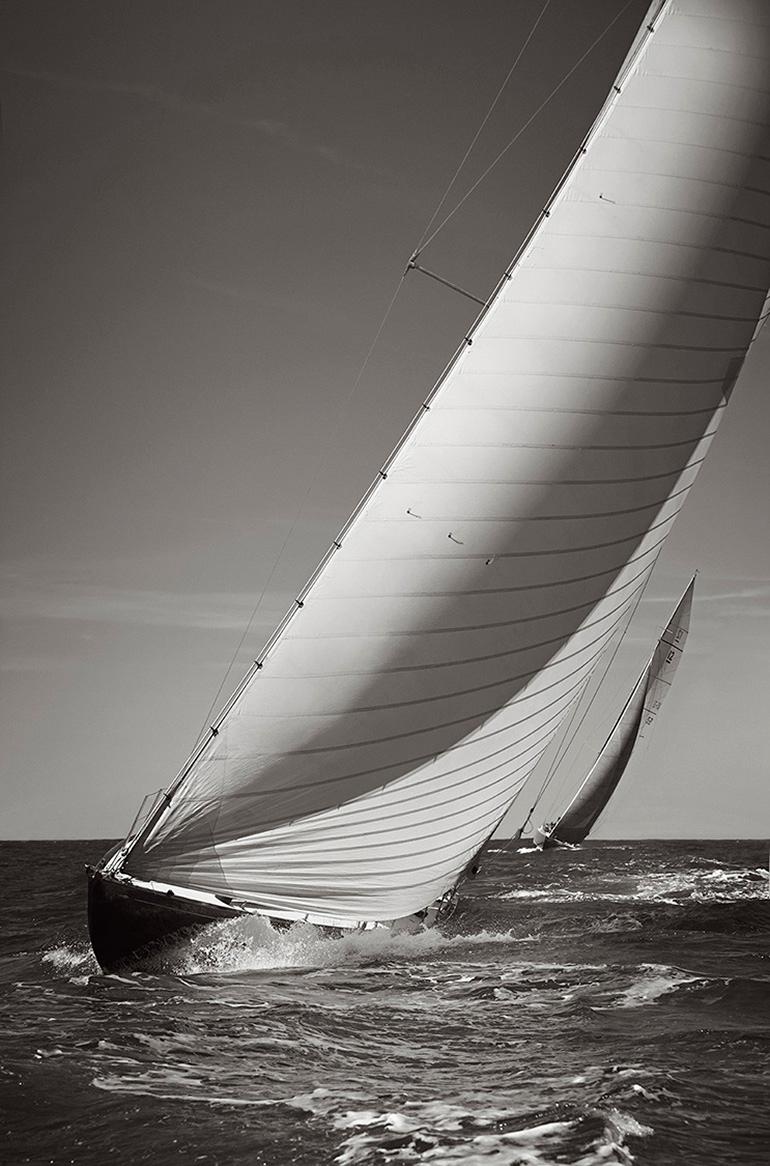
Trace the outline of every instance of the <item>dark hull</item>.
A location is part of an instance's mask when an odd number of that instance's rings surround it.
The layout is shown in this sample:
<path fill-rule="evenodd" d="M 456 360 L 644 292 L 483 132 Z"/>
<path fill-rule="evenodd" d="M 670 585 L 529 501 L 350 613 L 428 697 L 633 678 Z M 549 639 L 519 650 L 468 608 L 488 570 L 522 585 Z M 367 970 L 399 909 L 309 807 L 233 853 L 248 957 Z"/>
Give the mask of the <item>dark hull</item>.
<path fill-rule="evenodd" d="M 556 837 L 554 833 L 544 833 L 541 829 L 536 829 L 533 835 L 533 843 L 536 848 L 541 850 L 545 850 L 553 848 L 557 848 L 560 844 L 560 840 Z"/>
<path fill-rule="evenodd" d="M 98 964 L 106 972 L 138 967 L 154 958 L 163 947 L 191 936 L 209 924 L 238 916 L 242 913 L 233 908 L 181 899 L 173 895 L 122 883 L 88 868 L 88 922 L 91 942 Z"/>
<path fill-rule="evenodd" d="M 141 969 L 162 970 L 162 950 L 182 942 L 212 923 L 233 918 L 251 917 L 251 913 L 223 903 L 200 902 L 170 891 L 162 892 L 106 875 L 88 866 L 88 921 L 91 944 L 98 963 L 104 972 Z M 412 915 L 374 926 L 386 926 L 393 934 L 419 931 L 450 918 L 454 910 L 456 895 Z M 326 937 L 337 937 L 345 933 L 342 927 L 326 924 L 314 924 Z M 265 915 L 273 928 L 280 930 L 290 928 L 294 920 Z"/>

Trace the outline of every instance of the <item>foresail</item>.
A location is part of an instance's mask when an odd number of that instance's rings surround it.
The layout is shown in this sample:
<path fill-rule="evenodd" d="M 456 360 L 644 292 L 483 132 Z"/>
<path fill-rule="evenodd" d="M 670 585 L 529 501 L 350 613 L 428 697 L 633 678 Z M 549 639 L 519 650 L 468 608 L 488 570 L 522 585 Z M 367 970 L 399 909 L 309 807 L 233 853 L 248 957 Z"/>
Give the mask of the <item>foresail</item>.
<path fill-rule="evenodd" d="M 421 908 L 453 884 L 537 762 L 606 646 L 635 604 L 706 453 L 750 342 L 770 281 L 770 164 L 768 160 L 770 10 L 764 0 L 682 0 L 666 4 L 620 78 L 581 153 L 512 270 L 330 556 L 254 672 L 124 864 L 130 874 L 346 919 L 388 919 Z"/>
<path fill-rule="evenodd" d="M 689 627 L 694 585 L 693 579 L 686 590 L 657 645 L 650 662 L 640 676 L 623 710 L 592 768 L 549 836 L 561 842 L 578 843 L 586 838 L 602 814 L 625 772 L 637 741 L 652 724 L 669 689 L 683 652 Z"/>
<path fill-rule="evenodd" d="M 694 578 L 690 584 L 658 644 L 650 664 L 650 677 L 645 698 L 644 713 L 638 736 L 643 739 L 651 728 L 669 690 L 686 644 L 689 628 L 695 581 Z"/>

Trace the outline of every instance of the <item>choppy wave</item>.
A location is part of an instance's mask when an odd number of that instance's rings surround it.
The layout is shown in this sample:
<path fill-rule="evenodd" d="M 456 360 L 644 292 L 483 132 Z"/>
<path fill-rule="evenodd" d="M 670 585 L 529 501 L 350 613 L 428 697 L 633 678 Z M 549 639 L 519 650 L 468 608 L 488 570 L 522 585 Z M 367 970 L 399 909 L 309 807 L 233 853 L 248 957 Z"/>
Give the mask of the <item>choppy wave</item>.
<path fill-rule="evenodd" d="M 733 902 L 737 900 L 770 900 L 767 871 L 762 868 L 735 869 L 718 867 L 705 871 L 696 866 L 681 870 L 635 872 L 628 869 L 605 872 L 594 878 L 582 874 L 574 863 L 572 870 L 563 870 L 560 881 L 544 879 L 536 886 L 516 886 L 497 893 L 496 898 L 505 901 L 521 899 L 552 903 L 603 901 L 610 902 L 680 902 L 688 900 L 696 902 Z"/>
<path fill-rule="evenodd" d="M 567 1118 L 545 1119 L 515 1108 L 490 1105 L 477 1098 L 473 1107 L 436 1100 L 408 1103 L 400 1109 L 345 1108 L 345 1100 L 323 1089 L 292 1101 L 331 1121 L 334 1128 L 347 1134 L 334 1161 L 341 1166 L 360 1166 L 375 1162 L 454 1162 L 469 1166 L 487 1166 L 492 1161 L 498 1166 L 549 1166 L 555 1161 L 576 1161 L 574 1154 L 580 1152 L 580 1166 L 599 1166 L 607 1162 L 633 1162 L 633 1157 L 626 1147 L 627 1139 L 648 1137 L 654 1131 L 611 1105 L 606 1109 L 584 1110 Z"/>
<path fill-rule="evenodd" d="M 684 986 L 703 982 L 702 978 L 685 972 L 679 969 L 662 965 L 642 965 L 642 975 L 619 995 L 615 1005 L 622 1007 L 640 1007 L 654 1002 L 665 996 L 675 992 Z"/>
<path fill-rule="evenodd" d="M 573 1162 L 582 1166 L 634 1162 L 627 1140 L 650 1137 L 654 1131 L 600 1093 L 594 1101 L 560 1106 L 570 1112 L 560 1117 L 558 1105 L 535 1111 L 487 1102 L 478 1090 L 464 1104 L 441 1099 L 407 1100 L 389 1107 L 378 1106 L 375 1097 L 363 1089 L 317 1087 L 304 1094 L 268 1097 L 248 1096 L 246 1090 L 228 1094 L 226 1089 L 202 1096 L 196 1087 L 199 1083 L 188 1065 L 173 1068 L 146 1072 L 131 1084 L 116 1076 L 96 1078 L 93 1085 L 103 1091 L 155 1096 L 160 1099 L 205 1101 L 214 1106 L 250 1107 L 262 1110 L 285 1106 L 320 1122 L 339 1135 L 334 1161 L 339 1166 L 364 1166 L 368 1163 L 434 1163 L 455 1162 L 470 1166 L 492 1162 L 499 1166 L 551 1166 L 556 1161 Z M 624 1094 L 630 1098 L 642 1087 L 630 1083 Z"/>
<path fill-rule="evenodd" d="M 18 1161 L 72 1161 L 78 1166 L 102 1166 L 106 1146 L 118 1164 L 183 1160 L 307 1166 L 450 1166 L 590 1166 L 669 1161 L 757 1166 L 770 1142 L 766 1100 L 770 1022 L 770 901 L 766 894 L 764 843 L 585 845 L 579 852 L 538 854 L 501 847 L 465 894 L 460 912 L 442 929 L 398 937 L 377 930 L 330 938 L 305 923 L 281 932 L 256 918 L 218 923 L 172 951 L 150 972 L 102 975 L 87 945 L 81 886 L 46 916 L 47 882 L 69 853 L 73 863 L 90 855 L 66 847 L 38 867 L 25 855 L 9 888 L 0 940 L 0 1021 L 10 1076 L 0 1078 L 0 1106 L 10 1089 L 9 1124 Z M 36 876 L 36 915 L 29 913 L 25 889 Z"/>
<path fill-rule="evenodd" d="M 91 949 L 87 944 L 72 945 L 60 944 L 44 952 L 41 958 L 43 963 L 49 965 L 58 973 L 91 972 L 98 972 L 99 968 Z"/>
<path fill-rule="evenodd" d="M 161 958 L 164 970 L 172 969 L 183 975 L 213 972 L 240 972 L 286 968 L 311 968 L 351 966 L 402 960 L 423 960 L 446 950 L 492 944 L 508 944 L 525 941 L 527 936 L 519 938 L 511 931 L 482 931 L 461 935 L 447 935 L 435 928 L 412 934 L 403 933 L 393 934 L 385 929 L 354 931 L 331 938 L 309 923 L 297 923 L 287 930 L 276 930 L 266 919 L 254 916 L 248 919 L 229 920 L 214 924 L 172 953 L 166 952 Z"/>

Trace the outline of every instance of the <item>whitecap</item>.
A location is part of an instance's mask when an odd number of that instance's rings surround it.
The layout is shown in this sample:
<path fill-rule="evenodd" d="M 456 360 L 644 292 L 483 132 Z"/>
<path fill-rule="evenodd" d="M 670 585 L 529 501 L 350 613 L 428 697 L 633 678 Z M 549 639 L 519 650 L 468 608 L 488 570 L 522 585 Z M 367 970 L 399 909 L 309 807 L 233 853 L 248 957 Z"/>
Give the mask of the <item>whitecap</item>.
<path fill-rule="evenodd" d="M 99 971 L 96 961 L 89 947 L 85 945 L 79 947 L 64 945 L 59 945 L 43 953 L 42 962 L 52 965 L 59 972 L 73 972 L 87 966 L 93 971 Z"/>
<path fill-rule="evenodd" d="M 512 932 L 480 932 L 468 935 L 445 936 L 437 927 L 413 934 L 393 933 L 384 928 L 362 931 L 351 931 L 335 937 L 325 935 L 310 923 L 298 923 L 285 930 L 277 930 L 264 918 L 253 916 L 247 919 L 230 920 L 212 925 L 172 953 L 164 952 L 162 958 L 164 967 L 182 975 L 258 971 L 293 968 L 315 968 L 363 965 L 398 960 L 416 960 L 444 949 L 491 944 L 506 944 L 519 940 Z"/>
<path fill-rule="evenodd" d="M 686 985 L 701 982 L 701 977 L 688 974 L 675 967 L 652 964 L 643 964 L 643 976 L 618 996 L 615 1006 L 625 1008 L 640 1007 L 654 1002 L 664 996 Z"/>
<path fill-rule="evenodd" d="M 421 1162 L 434 1163 L 456 1162 L 468 1166 L 486 1166 L 492 1160 L 496 1166 L 549 1166 L 558 1150 L 558 1142 L 575 1127 L 575 1121 L 554 1121 L 503 1132 L 487 1133 L 483 1129 L 498 1122 L 516 1120 L 514 1111 L 482 1106 L 473 1110 L 439 1101 L 412 1103 L 408 1112 L 367 1110 L 342 1112 L 333 1119 L 333 1127 L 342 1131 L 354 1130 L 343 1143 L 340 1155 L 334 1160 L 340 1166 L 354 1166 L 373 1161 L 385 1152 L 391 1162 L 413 1162 L 418 1154 Z M 393 1142 L 394 1135 L 400 1139 L 398 1145 Z"/>

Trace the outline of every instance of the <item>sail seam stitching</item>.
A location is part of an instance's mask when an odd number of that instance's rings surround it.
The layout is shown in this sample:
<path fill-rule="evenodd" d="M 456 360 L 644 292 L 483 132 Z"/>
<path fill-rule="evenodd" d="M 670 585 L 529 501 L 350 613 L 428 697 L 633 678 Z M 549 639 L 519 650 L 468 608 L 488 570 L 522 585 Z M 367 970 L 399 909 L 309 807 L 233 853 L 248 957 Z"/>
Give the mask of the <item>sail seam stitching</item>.
<path fill-rule="evenodd" d="M 589 167 L 587 162 L 585 168 L 593 177 L 603 174 L 627 178 L 631 177 L 644 178 L 658 178 L 680 182 L 688 182 L 697 183 L 705 187 L 718 187 L 735 191 L 740 194 L 747 192 L 768 195 L 770 191 L 747 185 L 743 183 L 729 182 L 719 179 L 709 178 L 696 174 L 684 174 L 643 169 L 634 169 L 629 166 L 616 169 L 592 163 Z"/>
<path fill-rule="evenodd" d="M 308 846 L 317 845 L 314 836 L 319 827 L 323 829 L 326 824 L 325 819 L 332 817 L 345 832 L 330 835 L 324 828 L 323 838 L 324 844 L 349 839 L 351 829 L 358 829 L 372 822 L 385 822 L 403 815 L 382 813 L 382 806 L 368 807 L 366 803 L 382 798 L 383 794 L 387 796 L 398 795 L 399 810 L 409 802 L 421 800 L 425 795 L 418 792 L 405 793 L 396 789 L 401 777 L 372 791 L 346 802 L 340 806 L 320 811 L 305 818 L 290 819 L 267 819 L 265 824 L 280 823 L 256 836 L 250 836 L 257 847 L 263 837 L 269 845 L 283 842 L 279 835 L 285 830 L 291 832 L 294 846 L 302 846 L 304 838 L 297 834 L 297 825 L 301 825 L 306 836 Z M 552 733 L 549 727 L 543 735 L 535 736 L 544 728 L 560 718 L 564 711 L 560 709 L 539 727 L 526 734 L 527 738 L 536 737 L 526 747 L 482 771 L 474 770 L 474 774 L 462 778 L 448 787 L 453 791 L 477 782 L 478 778 L 488 776 L 541 748 L 542 743 Z M 481 792 L 509 781 L 511 775 L 506 773 L 502 778 L 498 777 L 484 786 L 476 787 Z M 513 745 L 509 744 L 478 760 L 482 763 L 509 751 Z M 460 793 L 441 805 L 460 802 L 467 798 L 467 793 Z M 414 784 L 414 790 L 420 785 L 435 784 L 435 777 L 430 777 Z M 468 767 L 463 765 L 455 773 L 463 773 Z M 530 757 L 514 773 L 530 763 Z M 422 825 L 417 813 L 415 827 Z M 375 829 L 371 834 L 386 833 Z"/>
<path fill-rule="evenodd" d="M 605 542 L 574 547 L 551 549 L 544 548 L 534 551 L 508 552 L 498 552 L 495 557 L 502 559 L 543 557 L 561 554 L 581 554 L 589 551 L 600 550 L 641 539 L 647 534 L 670 522 L 678 512 L 678 508 L 672 516 L 666 518 L 644 530 L 633 532 L 622 538 Z M 447 558 L 447 555 L 412 555 L 408 556 L 390 556 L 385 560 L 378 558 L 360 558 L 354 561 L 372 563 L 386 561 L 399 561 L 416 562 Z M 452 555 L 452 561 L 459 561 L 484 558 L 489 557 L 489 552 L 479 552 L 468 555 Z"/>
<path fill-rule="evenodd" d="M 764 230 L 770 230 L 770 224 L 742 216 L 732 215 L 722 215 L 689 207 L 679 207 L 650 202 L 638 203 L 624 200 L 621 205 L 624 210 L 660 211 L 669 214 L 708 219 L 720 223 L 731 223 L 749 226 Z M 594 204 L 595 198 L 589 192 L 585 192 L 585 197 L 578 199 L 570 200 L 572 206 L 589 206 Z M 693 314 L 682 310 L 671 308 L 670 315 L 684 315 Z M 641 309 L 653 311 L 656 309 Z M 703 313 L 693 313 L 698 316 Z M 616 173 L 614 170 L 607 173 Z"/>
<path fill-rule="evenodd" d="M 727 347 L 714 347 L 702 345 L 691 345 L 660 342 L 647 342 L 635 340 L 615 341 L 603 336 L 556 335 L 547 337 L 522 333 L 511 333 L 513 334 L 484 336 L 484 344 L 503 343 L 513 343 L 568 344 L 597 345 L 608 349 L 617 348 L 628 348 L 652 351 L 685 351 L 735 355 L 745 351 L 745 345 L 741 344 Z M 770 263 L 770 256 L 766 262 Z"/>
<path fill-rule="evenodd" d="M 329 674 L 325 674 L 337 679 L 350 676 L 369 675 L 388 675 L 434 671 L 444 668 L 454 668 L 460 665 L 474 665 L 517 655 L 525 651 L 540 647 L 552 641 L 545 640 L 525 647 L 460 659 L 412 665 L 405 665 L 381 670 L 376 673 L 361 671 L 352 672 L 342 671 Z M 660 546 L 662 539 L 646 552 L 635 559 L 628 560 L 629 564 L 648 557 Z M 631 581 L 632 584 L 651 569 L 646 565 Z M 616 594 L 627 585 L 606 593 L 606 598 Z M 530 617 L 533 621 L 541 617 Z M 608 574 L 613 572 L 608 571 L 600 574 Z"/>
<path fill-rule="evenodd" d="M 388 821 L 401 815 L 382 813 L 382 803 L 375 808 L 376 818 L 367 816 L 361 810 L 369 801 L 382 799 L 383 795 L 391 797 L 397 802 L 400 811 L 408 802 L 421 800 L 425 796 L 423 792 L 411 792 L 422 786 L 435 784 L 435 775 L 414 782 L 410 782 L 410 793 L 397 788 L 403 778 L 398 778 L 330 810 L 324 810 L 305 819 L 294 819 L 292 824 L 299 822 L 317 825 L 328 815 L 332 815 L 341 825 L 356 829 L 368 821 Z M 549 736 L 551 732 L 550 726 L 564 714 L 560 708 L 537 729 L 533 729 L 518 741 L 506 745 L 474 763 L 474 772 L 469 776 L 465 776 L 443 788 L 454 791 L 468 785 L 475 785 L 479 778 L 492 774 L 539 748 L 545 736 Z M 487 769 L 479 771 L 476 766 L 502 754 L 510 753 L 511 748 L 532 737 L 536 738 L 519 751 L 506 757 Z M 464 774 L 470 767 L 463 765 L 453 772 Z M 504 778 L 495 780 L 482 790 L 509 778 L 507 773 Z M 330 842 L 347 836 L 341 834 L 329 837 Z M 462 800 L 468 794 L 460 793 L 454 800 Z M 536 736 L 540 729 L 546 729 L 544 736 Z M 575 693 L 570 693 L 567 705 Z"/>
<path fill-rule="evenodd" d="M 485 516 L 454 514 L 450 517 L 446 516 L 422 516 L 422 521 L 427 524 L 454 522 L 473 524 L 524 523 L 567 522 L 585 522 L 600 519 L 612 519 L 642 512 L 659 507 L 672 498 L 677 497 L 678 493 L 654 499 L 648 503 L 632 507 L 609 511 L 569 514 L 513 515 Z M 380 525 L 404 522 L 401 516 L 371 517 L 370 522 Z M 445 629 L 426 629 L 427 635 L 439 632 Z"/>
<path fill-rule="evenodd" d="M 716 87 L 734 89 L 756 94 L 766 98 L 770 97 L 770 91 L 753 86 L 745 85 L 735 82 L 725 81 L 709 76 L 705 77 L 677 75 L 658 72 L 654 67 L 648 67 L 646 76 L 681 82 L 685 80 L 699 84 Z M 680 47 L 669 44 L 669 48 Z M 715 52 L 720 50 L 709 49 Z M 731 54 L 737 56 L 742 54 Z"/>
<path fill-rule="evenodd" d="M 706 150 L 741 158 L 748 160 L 770 161 L 768 157 L 759 153 L 733 149 L 719 144 L 702 142 L 684 139 L 661 139 L 642 136 L 638 134 L 612 132 L 603 134 L 603 140 L 607 142 L 620 143 L 630 145 L 647 146 L 656 145 L 676 147 L 677 149 L 686 148 L 694 150 Z M 590 172 L 594 170 L 593 165 L 587 164 L 586 169 Z M 647 109 L 648 114 L 653 109 Z"/>
<path fill-rule="evenodd" d="M 377 815 L 370 818 L 362 816 L 359 825 L 367 828 L 366 842 L 349 845 L 343 845 L 351 837 L 347 834 L 334 834 L 324 830 L 324 844 L 335 845 L 335 857 L 328 859 L 313 856 L 313 867 L 320 867 L 335 864 L 338 855 L 347 851 L 359 852 L 361 858 L 350 863 L 366 862 L 366 852 L 371 848 L 392 847 L 392 838 L 380 842 L 374 841 L 377 835 L 390 834 L 388 829 L 370 829 L 370 824 L 389 820 L 399 815 Z M 454 805 L 459 806 L 452 813 L 431 814 L 430 821 L 415 821 L 410 832 L 406 825 L 402 832 L 405 839 L 412 843 L 431 839 L 451 833 L 458 840 L 476 836 L 482 830 L 479 825 L 474 826 L 470 835 L 458 834 L 457 829 L 450 827 L 437 829 L 438 824 L 456 821 L 466 810 L 460 805 L 469 795 L 463 794 L 442 802 L 442 809 Z M 507 789 L 499 790 L 500 786 L 515 786 L 519 791 L 527 779 L 516 777 L 524 767 L 530 764 L 531 758 L 508 774 L 475 787 L 478 794 L 486 794 L 491 790 L 498 790 L 484 799 L 474 801 L 474 809 L 482 810 L 492 806 L 499 807 L 500 801 L 507 801 L 510 795 Z M 273 851 L 290 841 L 292 848 L 298 855 L 297 864 L 307 863 L 307 856 L 302 855 L 303 845 L 312 851 L 319 843 L 295 834 L 285 841 L 271 839 L 269 830 L 263 842 L 260 836 L 254 841 L 254 848 L 258 850 L 261 843 L 265 850 Z M 527 752 L 539 749 L 544 753 L 550 732 L 541 737 L 523 752 L 510 760 L 514 761 Z M 292 860 L 288 857 L 280 859 L 282 865 L 290 866 Z M 430 849 L 438 851 L 447 848 L 443 846 L 435 846 Z M 427 829 L 428 833 L 416 833 L 419 828 Z"/>
<path fill-rule="evenodd" d="M 469 694 L 507 684 L 529 673 L 505 677 L 498 681 L 461 690 L 456 690 L 414 700 L 388 703 L 373 706 L 352 708 L 348 711 L 355 713 L 367 713 L 422 704 Z M 562 637 L 551 638 L 507 650 L 452 662 L 452 666 L 476 664 L 513 657 L 560 642 Z M 603 622 L 629 602 L 627 595 L 620 603 L 595 621 L 587 622 L 581 625 L 577 632 L 581 633 Z M 608 600 L 636 583 L 650 568 L 646 566 L 629 582 L 599 598 Z M 531 617 L 527 619 L 498 624 L 478 625 L 483 628 L 507 627 L 518 623 L 535 622 L 542 617 Z M 429 664 L 422 666 L 414 666 L 391 670 L 389 674 L 395 671 L 408 671 L 419 672 L 431 670 L 438 666 Z M 555 614 L 569 614 L 598 601 L 595 597 L 588 603 L 565 609 Z M 313 713 L 314 718 L 339 715 L 335 710 L 325 713 Z M 282 714 L 281 720 L 292 719 L 292 714 Z M 293 716 L 300 718 L 309 715 L 300 713 Z M 454 630 L 475 630 L 471 629 L 449 629 Z"/>
<path fill-rule="evenodd" d="M 670 477 L 678 477 L 682 472 L 703 464 L 704 458 L 699 458 L 682 467 L 678 466 L 664 472 L 633 477 L 588 479 L 563 479 L 559 484 L 559 488 L 566 487 L 597 486 L 623 484 L 638 484 Z M 536 487 L 549 484 L 542 479 L 472 479 L 459 477 L 452 480 L 452 486 L 459 485 L 530 486 Z M 405 488 L 422 488 L 429 489 L 435 486 L 444 486 L 445 482 L 426 479 L 406 480 L 398 479 L 397 486 Z M 466 589 L 462 594 L 469 594 Z M 486 592 L 486 588 L 479 590 Z"/>
<path fill-rule="evenodd" d="M 715 113 L 701 109 L 694 109 L 682 106 L 643 105 L 626 100 L 623 105 L 623 110 L 637 110 L 646 114 L 655 113 L 682 114 L 688 116 L 707 118 L 713 121 L 724 122 L 734 122 L 741 125 L 753 126 L 761 129 L 770 130 L 770 123 L 762 120 L 759 121 L 722 113 Z M 610 140 L 614 135 L 607 134 L 605 139 Z M 668 139 L 656 139 L 660 141 L 668 141 Z"/>
<path fill-rule="evenodd" d="M 546 406 L 465 405 L 444 406 L 441 413 L 502 413 L 506 414 L 584 416 L 653 418 L 667 417 L 671 418 L 700 416 L 721 411 L 727 406 L 723 400 L 717 404 L 696 409 L 676 410 L 616 410 L 580 409 L 572 407 Z M 452 483 L 480 484 L 497 481 L 512 484 L 544 484 L 544 479 L 475 479 L 452 477 Z M 598 479 L 561 479 L 557 486 L 576 485 L 586 482 L 590 484 L 602 482 L 621 482 L 640 481 L 665 476 L 658 474 L 638 478 Z M 400 475 L 395 480 L 395 485 L 406 485 L 439 484 L 432 479 L 407 478 Z"/>
<path fill-rule="evenodd" d="M 409 775 L 412 779 L 424 765 L 435 759 L 435 751 L 430 751 L 422 755 L 373 767 L 368 769 L 297 784 L 291 789 L 308 790 L 342 783 L 407 766 L 418 766 Z M 500 728 L 496 728 L 487 733 L 475 735 L 472 743 L 476 744 L 513 730 L 547 711 L 563 700 L 569 700 L 585 681 L 581 674 L 581 679 L 543 707 L 536 713 L 529 713 Z M 232 793 L 233 798 L 246 797 L 256 799 L 283 792 L 280 788 L 254 790 L 249 793 Z M 447 756 L 469 746 L 469 742 L 465 739 L 450 746 L 441 756 Z M 385 780 L 378 789 L 394 786 L 408 774 L 402 774 L 397 777 Z M 483 762 L 504 752 L 511 745 L 506 745 L 498 749 L 477 759 Z M 447 771 L 445 777 L 461 772 L 468 767 L 468 761 L 461 761 L 454 770 Z M 567 681 L 582 671 L 581 667 L 562 678 Z M 189 803 L 201 802 L 205 799 L 189 794 Z M 519 701 L 518 694 L 506 707 L 513 708 Z M 309 815 L 305 818 L 292 819 L 289 821 L 309 820 Z M 546 687 L 542 692 L 558 686 L 554 684 Z M 435 778 L 421 778 L 424 783 Z M 598 651 L 595 658 L 602 654 Z M 371 791 L 372 795 L 378 791 Z"/>
<path fill-rule="evenodd" d="M 712 438 L 716 432 L 716 428 L 702 434 L 698 434 L 686 439 L 670 443 L 609 445 L 595 445 L 563 443 L 530 443 L 481 442 L 477 441 L 464 443 L 463 448 L 528 449 L 554 449 L 581 452 L 632 452 L 670 449 L 690 445 L 697 446 L 702 441 Z M 442 448 L 447 449 L 456 448 L 456 444 L 437 442 L 423 442 L 419 448 Z"/>
<path fill-rule="evenodd" d="M 530 379 L 549 376 L 552 380 L 568 380 L 586 382 L 595 381 L 617 383 L 686 386 L 706 386 L 724 383 L 725 376 L 710 378 L 700 377 L 694 378 L 638 376 L 624 376 L 608 373 L 600 374 L 557 372 L 547 369 L 533 369 L 525 371 L 507 374 Z M 505 371 L 501 372 L 490 370 L 476 370 L 468 376 L 475 378 L 507 375 Z"/>
<path fill-rule="evenodd" d="M 465 591 L 464 595 L 472 596 L 481 595 L 506 594 L 563 587 L 615 574 L 624 566 L 628 566 L 645 558 L 650 554 L 665 540 L 665 536 L 649 548 L 636 556 L 616 562 L 602 571 L 556 581 L 538 582 L 525 585 L 516 585 L 511 587 L 485 588 Z M 365 670 L 313 673 L 306 673 L 304 679 L 311 679 L 365 675 L 378 675 L 386 673 L 415 670 L 419 670 L 423 667 L 450 667 L 467 661 L 452 661 L 422 666 L 401 666 L 391 669 L 378 669 L 376 673 Z M 422 592 L 379 593 L 371 597 L 375 598 L 399 599 L 404 598 L 454 598 L 457 592 Z M 321 603 L 327 598 L 333 601 L 350 599 L 351 595 L 340 594 L 320 598 Z M 472 658 L 481 660 L 487 657 Z M 279 681 L 283 678 L 273 677 Z M 369 596 L 358 596 L 365 599 Z"/>
<path fill-rule="evenodd" d="M 393 709 L 411 707 L 449 700 L 504 686 L 521 677 L 518 675 L 466 688 L 414 699 L 367 706 L 352 707 L 348 711 L 353 714 L 367 714 Z M 517 656 L 559 643 L 564 639 L 562 635 L 529 644 L 484 658 L 484 662 L 490 659 L 498 659 Z M 600 624 L 628 604 L 629 600 L 627 596 L 615 607 L 595 621 L 588 621 L 580 625 L 575 634 L 581 634 L 586 630 Z M 510 623 L 503 622 L 458 629 L 449 629 L 450 631 L 481 630 L 506 627 L 526 621 L 517 620 Z M 591 604 L 582 604 L 572 608 L 568 608 L 556 614 L 569 614 Z M 335 711 L 326 713 L 315 713 L 314 717 L 335 716 L 339 714 Z M 605 599 L 613 596 L 618 592 L 609 592 Z M 463 663 L 472 663 L 477 662 L 472 660 Z"/>
<path fill-rule="evenodd" d="M 545 236 L 550 239 L 585 240 L 600 240 L 605 245 L 616 242 L 627 243 L 639 243 L 655 247 L 674 247 L 696 251 L 705 256 L 716 254 L 723 254 L 765 263 L 770 262 L 770 255 L 740 250 L 722 246 L 715 246 L 707 243 L 647 237 L 639 235 L 635 236 L 616 234 L 603 235 L 599 232 L 584 231 L 567 232 L 550 229 Z M 579 203 L 580 207 L 593 204 Z"/>
<path fill-rule="evenodd" d="M 749 285 L 695 276 L 661 272 L 652 273 L 626 268 L 574 266 L 542 263 L 538 261 L 537 266 L 523 268 L 529 272 L 554 271 L 562 273 L 573 272 L 581 274 L 592 273 L 597 274 L 629 276 L 640 279 L 645 278 L 656 279 L 696 285 L 722 287 L 744 291 L 766 293 L 766 287 L 758 285 Z M 576 239 L 582 238 L 575 235 Z"/>
<path fill-rule="evenodd" d="M 426 725 L 404 732 L 381 737 L 293 751 L 291 756 L 317 756 L 321 754 L 335 754 L 355 749 L 366 749 L 370 747 L 438 731 L 471 722 L 481 722 L 500 711 L 499 705 L 489 709 L 484 709 L 460 718 L 453 718 L 448 721 Z M 581 647 L 556 659 L 547 662 L 537 669 L 529 670 L 508 679 L 507 684 L 540 676 L 550 669 L 561 667 L 565 662 L 581 655 L 596 644 L 602 642 L 602 647 L 591 657 L 593 661 L 604 649 L 610 633 L 604 632 Z M 517 703 L 540 695 L 549 689 L 558 685 L 562 681 L 556 681 L 551 685 L 545 685 L 528 694 L 522 690 L 510 698 L 510 703 Z M 266 753 L 259 756 L 266 757 L 284 755 Z M 613 626 L 612 631 L 622 621 L 621 616 Z M 302 788 L 301 784 L 294 783 L 292 789 Z M 568 673 L 564 679 L 576 673 Z M 231 797 L 241 796 L 234 792 Z M 312 788 L 318 783 L 309 783 Z M 582 671 L 583 664 L 576 671 Z M 604 622 L 601 618 L 596 623 Z"/>

